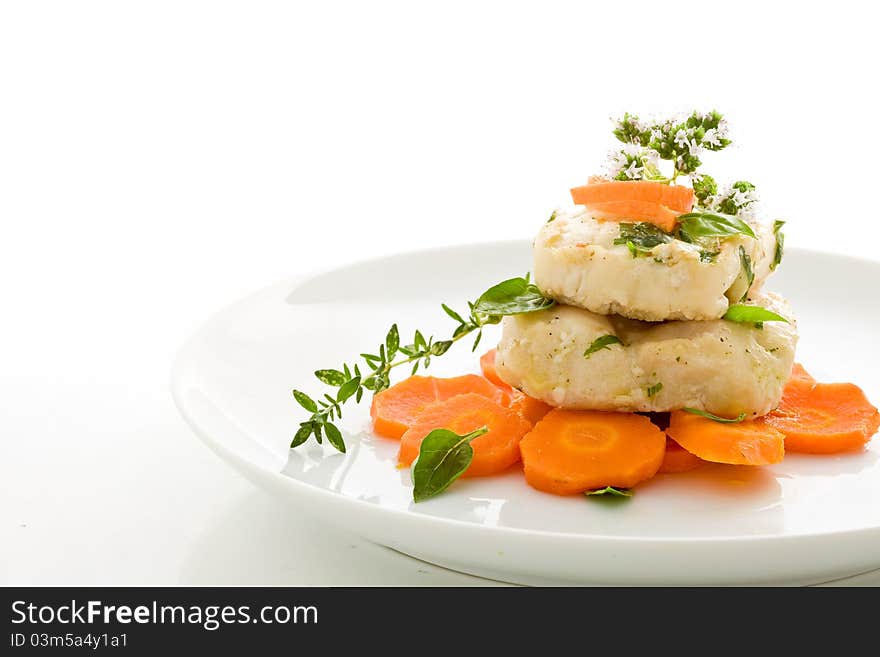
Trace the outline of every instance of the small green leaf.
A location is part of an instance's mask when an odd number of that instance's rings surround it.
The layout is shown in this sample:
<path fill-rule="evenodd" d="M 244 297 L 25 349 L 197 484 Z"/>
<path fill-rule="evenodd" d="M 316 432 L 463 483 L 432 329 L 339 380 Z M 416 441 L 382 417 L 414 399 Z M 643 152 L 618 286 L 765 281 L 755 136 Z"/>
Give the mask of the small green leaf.
<path fill-rule="evenodd" d="M 290 448 L 295 448 L 304 443 L 309 438 L 312 433 L 312 425 L 308 423 L 301 424 L 299 429 L 296 433 L 290 445 Z"/>
<path fill-rule="evenodd" d="M 465 322 L 460 315 L 444 303 L 441 306 L 445 313 L 451 318 L 461 324 L 465 324 Z"/>
<path fill-rule="evenodd" d="M 313 423 L 312 427 L 315 438 L 318 443 L 321 444 L 323 443 L 322 434 L 322 428 L 320 424 Z"/>
<path fill-rule="evenodd" d="M 318 409 L 316 402 L 306 394 L 297 390 L 293 390 L 293 395 L 296 401 L 306 410 L 312 413 L 316 413 Z"/>
<path fill-rule="evenodd" d="M 587 358 L 594 353 L 602 349 L 610 349 L 610 345 L 615 344 L 623 344 L 621 340 L 616 336 L 608 334 L 595 339 L 585 351 L 583 355 L 586 359 Z"/>
<path fill-rule="evenodd" d="M 376 355 L 365 353 L 361 353 L 360 356 L 369 364 L 371 368 L 375 368 L 376 365 L 382 361 L 381 357 Z"/>
<path fill-rule="evenodd" d="M 385 344 L 387 359 L 389 361 L 393 359 L 399 348 L 399 334 L 397 324 L 393 324 L 390 329 L 386 337 Z"/>
<path fill-rule="evenodd" d="M 742 304 L 731 304 L 722 318 L 731 321 L 743 323 L 761 323 L 767 321 L 782 321 L 788 323 L 787 319 L 771 311 L 759 306 L 754 306 Z"/>
<path fill-rule="evenodd" d="M 337 387 L 341 385 L 347 381 L 349 377 L 345 373 L 338 370 L 330 369 L 323 370 L 318 370 L 314 373 L 317 378 L 325 384 Z"/>
<path fill-rule="evenodd" d="M 416 330 L 414 336 L 414 346 L 417 351 L 423 350 L 427 345 L 426 341 L 422 333 L 418 330 Z"/>
<path fill-rule="evenodd" d="M 686 412 L 701 416 L 719 423 L 736 423 L 741 422 L 745 419 L 746 415 L 744 412 L 735 418 L 724 418 L 696 408 L 685 407 L 681 410 L 687 411 Z"/>
<path fill-rule="evenodd" d="M 742 269 L 745 273 L 748 285 L 749 289 L 754 282 L 755 276 L 752 266 L 751 257 L 746 252 L 744 247 L 740 245 L 739 251 Z M 743 299 L 745 299 L 747 295 L 743 295 Z"/>
<path fill-rule="evenodd" d="M 712 237 L 724 238 L 739 235 L 746 235 L 756 239 L 755 233 L 748 224 L 734 216 L 725 214 L 704 212 L 693 212 L 680 215 L 677 219 L 679 233 L 685 241 L 693 242 L 701 238 Z"/>
<path fill-rule="evenodd" d="M 346 451 L 346 447 L 340 431 L 334 424 L 328 422 L 323 425 L 326 436 L 329 443 L 340 452 L 345 453 Z"/>
<path fill-rule="evenodd" d="M 616 488 L 611 486 L 607 486 L 604 488 L 584 492 L 585 496 L 606 496 L 629 498 L 633 497 L 633 493 L 630 489 L 620 488 Z"/>
<path fill-rule="evenodd" d="M 776 220 L 774 223 L 774 234 L 776 239 L 776 243 L 773 262 L 770 265 L 770 269 L 773 270 L 781 263 L 783 257 L 784 247 L 784 233 L 782 233 L 780 229 L 786 222 L 781 220 Z"/>
<path fill-rule="evenodd" d="M 356 376 L 345 383 L 339 388 L 336 399 L 336 403 L 342 403 L 344 402 L 357 392 L 360 387 L 361 383 L 360 377 Z"/>
<path fill-rule="evenodd" d="M 555 304 L 554 300 L 544 296 L 538 287 L 528 282 L 526 278 L 519 277 L 506 280 L 486 290 L 478 299 L 474 305 L 474 311 L 481 314 L 496 316 L 504 316 L 520 314 L 538 311 L 551 307 Z"/>
<path fill-rule="evenodd" d="M 462 436 L 446 429 L 434 429 L 422 441 L 418 457 L 413 466 L 412 473 L 414 487 L 413 498 L 416 503 L 441 493 L 467 469 L 473 459 L 473 449 L 470 444 L 472 440 L 488 432 L 488 427 L 483 427 Z"/>
<path fill-rule="evenodd" d="M 472 346 L 472 352 L 475 352 L 481 340 L 482 334 L 482 330 L 480 330 L 477 334 Z"/>
<path fill-rule="evenodd" d="M 554 221 L 557 217 L 557 212 L 555 209 L 546 223 L 550 223 Z"/>
<path fill-rule="evenodd" d="M 436 356 L 440 356 L 447 352 L 453 343 L 452 340 L 448 340 L 444 341 L 439 341 L 432 344 L 430 351 L 431 355 Z"/>
<path fill-rule="evenodd" d="M 648 398 L 652 398 L 658 394 L 663 388 L 662 382 L 659 382 L 646 388 L 646 393 Z"/>

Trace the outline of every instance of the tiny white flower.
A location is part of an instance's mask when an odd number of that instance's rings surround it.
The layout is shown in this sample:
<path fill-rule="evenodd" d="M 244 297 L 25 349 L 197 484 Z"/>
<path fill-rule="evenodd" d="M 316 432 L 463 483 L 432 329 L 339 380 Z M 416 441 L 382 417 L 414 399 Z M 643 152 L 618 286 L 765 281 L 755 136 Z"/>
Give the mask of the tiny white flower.
<path fill-rule="evenodd" d="M 695 139 L 691 139 L 687 144 L 690 155 L 697 156 L 702 151 L 701 147 L 697 143 Z"/>
<path fill-rule="evenodd" d="M 718 132 L 718 130 L 714 128 L 711 128 L 706 131 L 701 143 L 713 146 L 720 146 L 720 138 Z"/>
<path fill-rule="evenodd" d="M 681 148 L 688 146 L 688 135 L 683 129 L 679 129 L 675 134 L 674 139 L 675 145 Z"/>
<path fill-rule="evenodd" d="M 643 171 L 644 167 L 637 166 L 638 162 L 634 160 L 630 164 L 623 172 L 628 178 L 633 180 L 640 178 Z"/>
<path fill-rule="evenodd" d="M 728 124 L 726 119 L 721 119 L 718 126 L 717 131 L 718 135 L 722 138 L 727 138 L 728 132 Z"/>
<path fill-rule="evenodd" d="M 733 203 L 739 208 L 743 208 L 748 205 L 754 203 L 757 199 L 756 195 L 751 191 L 744 191 L 736 190 L 732 196 Z"/>
<path fill-rule="evenodd" d="M 658 151 L 651 149 L 645 149 L 642 153 L 642 162 L 654 166 L 658 166 L 660 157 Z"/>
<path fill-rule="evenodd" d="M 638 157 L 641 155 L 642 149 L 640 145 L 629 143 L 625 143 L 623 146 L 623 151 L 628 155 L 634 157 Z"/>

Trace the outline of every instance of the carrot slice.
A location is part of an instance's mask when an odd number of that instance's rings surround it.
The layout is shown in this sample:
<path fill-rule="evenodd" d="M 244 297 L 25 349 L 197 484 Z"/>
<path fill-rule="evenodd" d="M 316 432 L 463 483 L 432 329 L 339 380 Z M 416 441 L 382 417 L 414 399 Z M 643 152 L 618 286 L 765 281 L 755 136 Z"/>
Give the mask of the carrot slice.
<path fill-rule="evenodd" d="M 694 193 L 691 188 L 679 185 L 670 185 L 660 182 L 640 180 L 632 181 L 622 181 L 594 179 L 589 184 L 571 189 L 571 194 L 575 204 L 586 205 L 615 201 L 644 201 L 664 205 L 681 213 L 690 212 L 693 206 Z"/>
<path fill-rule="evenodd" d="M 665 432 L 688 451 L 704 460 L 721 463 L 748 465 L 764 465 L 781 462 L 784 455 L 784 434 L 766 423 L 762 417 L 757 420 L 726 424 L 684 411 L 673 411 L 670 416 L 670 425 Z"/>
<path fill-rule="evenodd" d="M 795 363 L 792 368 L 790 380 L 801 380 L 810 383 L 817 383 L 814 377 L 808 373 L 802 365 L 798 363 Z"/>
<path fill-rule="evenodd" d="M 481 356 L 480 361 L 481 370 L 484 377 L 496 385 L 504 387 L 509 387 L 498 375 L 496 370 L 495 363 L 497 352 L 497 350 L 493 348 Z"/>
<path fill-rule="evenodd" d="M 767 424 L 785 434 L 785 447 L 787 451 L 823 454 L 851 451 L 863 447 L 880 428 L 880 411 L 869 402 L 860 388 L 852 383 L 812 383 L 799 378 L 793 378 L 786 384 L 779 407 L 766 417 Z"/>
<path fill-rule="evenodd" d="M 412 376 L 375 395 L 372 400 L 371 411 L 374 432 L 385 437 L 397 439 L 401 437 L 429 404 L 465 393 L 475 393 L 501 403 L 508 403 L 511 396 L 481 376 L 470 374 L 462 376 L 444 379 L 432 377 Z"/>
<path fill-rule="evenodd" d="M 495 366 L 495 361 L 497 353 L 497 349 L 491 349 L 481 356 L 480 365 L 484 377 L 498 386 L 510 396 L 508 407 L 518 413 L 533 425 L 543 418 L 553 407 L 540 400 L 531 397 L 510 386 L 498 377 Z"/>
<path fill-rule="evenodd" d="M 525 419 L 533 426 L 554 408 L 542 401 L 529 396 L 515 389 L 511 390 L 511 401 L 507 406 Z"/>
<path fill-rule="evenodd" d="M 474 453 L 472 462 L 462 476 L 484 476 L 501 472 L 520 460 L 518 444 L 531 425 L 516 413 L 493 400 L 476 393 L 466 393 L 441 401 L 434 402 L 425 408 L 417 420 L 403 435 L 398 456 L 399 463 L 409 465 L 417 458 L 422 440 L 434 429 L 445 428 L 463 435 L 484 426 L 488 428 L 488 432 L 474 439 L 471 443 Z"/>
<path fill-rule="evenodd" d="M 697 456 L 687 451 L 671 438 L 667 437 L 666 442 L 666 449 L 662 463 L 657 474 L 662 474 L 681 473 L 693 470 L 705 462 Z"/>
<path fill-rule="evenodd" d="M 560 495 L 572 494 L 608 486 L 627 488 L 653 476 L 661 465 L 665 450 L 665 435 L 646 417 L 634 414 L 553 409 L 520 442 L 526 480 L 533 487 L 539 490 Z"/>
<path fill-rule="evenodd" d="M 586 206 L 591 212 L 593 217 L 598 219 L 620 221 L 643 221 L 655 224 L 667 231 L 671 231 L 675 227 L 676 219 L 679 215 L 690 212 L 693 206 L 694 194 L 691 188 L 651 181 L 616 181 L 591 179 L 589 184 L 571 189 L 573 203 Z"/>
<path fill-rule="evenodd" d="M 615 221 L 645 222 L 654 224 L 670 233 L 675 227 L 677 218 L 681 213 L 674 211 L 663 205 L 644 201 L 614 201 L 589 205 L 588 208 L 593 218 L 602 220 Z"/>

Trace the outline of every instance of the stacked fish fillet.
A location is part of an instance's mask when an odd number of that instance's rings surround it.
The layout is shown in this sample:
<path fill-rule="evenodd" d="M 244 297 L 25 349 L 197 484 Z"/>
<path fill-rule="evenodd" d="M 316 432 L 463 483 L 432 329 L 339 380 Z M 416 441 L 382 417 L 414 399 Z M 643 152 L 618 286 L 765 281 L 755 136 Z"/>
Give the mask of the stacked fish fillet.
<path fill-rule="evenodd" d="M 540 312 L 505 317 L 496 359 L 497 372 L 503 380 L 531 396 L 563 409 L 658 412 L 689 408 L 731 418 L 744 413 L 753 419 L 768 413 L 777 406 L 792 369 L 797 339 L 796 325 L 789 306 L 780 295 L 763 291 L 764 280 L 772 273 L 777 246 L 774 228 L 755 220 L 748 221 L 756 237 L 738 233 L 717 241 L 711 259 L 699 245 L 676 238 L 638 254 L 620 240 L 621 222 L 605 220 L 595 209 L 577 207 L 556 213 L 540 230 L 534 243 L 534 283 L 558 304 Z M 733 303 L 766 307 L 789 321 L 739 323 L 722 318 Z"/>

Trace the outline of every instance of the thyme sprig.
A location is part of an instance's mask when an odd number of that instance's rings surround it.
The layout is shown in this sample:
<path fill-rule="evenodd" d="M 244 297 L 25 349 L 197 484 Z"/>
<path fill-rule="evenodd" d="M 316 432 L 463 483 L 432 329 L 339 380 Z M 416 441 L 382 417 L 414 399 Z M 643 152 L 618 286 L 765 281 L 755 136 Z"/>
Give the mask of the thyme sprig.
<path fill-rule="evenodd" d="M 389 388 L 391 371 L 395 368 L 412 364 L 411 374 L 416 374 L 420 368 L 429 368 L 432 359 L 443 355 L 457 342 L 469 335 L 476 333 L 471 351 L 478 349 L 484 326 L 498 324 L 504 316 L 532 312 L 551 307 L 555 302 L 547 297 L 533 284 L 525 277 L 508 279 L 488 289 L 475 302 L 469 302 L 466 316 L 461 315 L 445 304 L 441 304 L 443 311 L 458 324 L 449 339 L 437 340 L 432 336 L 426 338 L 420 330 L 415 330 L 410 344 L 401 344 L 399 330 L 396 323 L 391 326 L 375 353 L 360 353 L 360 362 L 345 363 L 338 369 L 321 369 L 313 373 L 321 382 L 337 389 L 335 395 L 325 394 L 316 400 L 300 390 L 293 390 L 294 400 L 312 416 L 302 422 L 291 443 L 291 448 L 299 446 L 312 436 L 322 445 L 324 436 L 334 448 L 343 453 L 347 450 L 342 435 L 335 422 L 342 418 L 342 406 L 352 398 L 359 404 L 367 390 L 376 393 Z"/>

